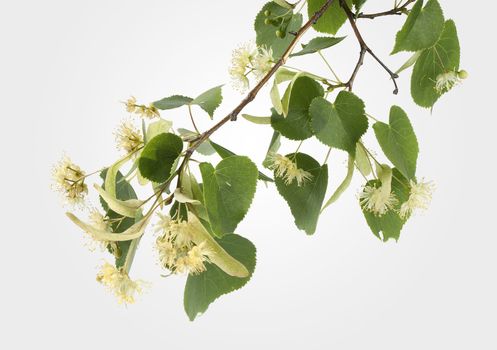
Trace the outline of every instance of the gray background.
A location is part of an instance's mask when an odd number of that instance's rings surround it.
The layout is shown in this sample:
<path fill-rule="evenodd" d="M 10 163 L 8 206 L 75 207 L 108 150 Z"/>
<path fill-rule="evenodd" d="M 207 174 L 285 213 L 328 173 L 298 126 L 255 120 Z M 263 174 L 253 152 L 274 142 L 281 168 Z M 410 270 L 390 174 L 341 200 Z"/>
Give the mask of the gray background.
<path fill-rule="evenodd" d="M 2 228 L 0 308 L 1 349 L 51 348 L 56 349 L 120 348 L 229 349 L 277 348 L 296 349 L 496 349 L 496 322 L 495 185 L 495 52 L 492 14 L 497 10 L 495 2 L 484 2 L 483 9 L 468 1 L 442 1 L 446 16 L 457 20 L 462 48 L 462 66 L 470 72 L 470 78 L 435 105 L 433 114 L 414 105 L 409 94 L 409 73 L 400 77 L 400 96 L 394 96 L 386 74 L 369 58 L 357 80 L 356 91 L 365 101 L 369 113 L 385 121 L 390 105 L 399 104 L 408 112 L 416 128 L 421 148 L 418 174 L 436 182 L 437 190 L 430 210 L 407 223 L 400 242 L 383 244 L 371 234 L 355 201 L 362 179 L 356 177 L 350 190 L 322 218 L 316 235 L 308 238 L 294 227 L 288 208 L 272 187 L 259 186 L 250 214 L 238 229 L 258 247 L 258 266 L 251 282 L 244 289 L 222 298 L 194 323 L 189 323 L 182 308 L 183 277 L 162 279 L 152 251 L 153 237 L 148 233 L 139 250 L 131 276 L 148 280 L 154 285 L 135 306 L 121 307 L 94 279 L 102 255 L 85 250 L 83 234 L 64 217 L 59 198 L 49 188 L 51 167 L 65 151 L 86 170 L 98 169 L 117 158 L 112 131 L 126 115 L 120 102 L 133 93 L 140 101 L 151 101 L 175 93 L 194 95 L 226 81 L 232 48 L 254 36 L 251 27 L 254 16 L 265 1 L 59 1 L 3 1 L 0 16 L 0 84 L 2 132 Z M 266 127 L 256 126 L 241 120 L 222 129 L 213 139 L 261 162 L 271 131 Z M 359 23 L 369 44 L 392 68 L 397 68 L 409 55 L 389 56 L 395 34 L 403 19 L 399 17 Z M 342 30 L 350 39 L 339 47 L 327 51 L 327 56 L 344 80 L 349 74 L 359 52 L 348 25 Z M 331 157 L 332 187 L 336 186 L 344 175 L 345 156 L 336 150 Z M 321 61 L 315 58 L 294 60 L 289 64 L 329 75 Z M 262 116 L 268 112 L 267 90 L 245 111 Z M 218 119 L 242 98 L 227 87 Z M 180 126 L 189 126 L 184 109 L 162 114 Z M 304 150 L 323 160 L 326 150 L 316 142 L 304 143 Z M 382 10 L 392 7 L 392 1 L 371 1 L 366 10 Z M 202 129 L 211 124 L 205 115 L 196 110 Z M 294 151 L 295 143 L 285 142 L 284 151 Z M 374 149 L 377 145 L 369 135 L 365 141 Z"/>

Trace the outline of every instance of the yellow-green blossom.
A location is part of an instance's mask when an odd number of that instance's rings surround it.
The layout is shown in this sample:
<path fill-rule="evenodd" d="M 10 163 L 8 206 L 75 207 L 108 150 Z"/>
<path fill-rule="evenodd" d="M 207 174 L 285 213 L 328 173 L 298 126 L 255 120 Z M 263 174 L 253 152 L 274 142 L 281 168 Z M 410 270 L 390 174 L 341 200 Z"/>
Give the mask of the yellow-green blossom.
<path fill-rule="evenodd" d="M 86 176 L 85 172 L 78 166 L 71 161 L 69 157 L 64 156 L 60 162 L 54 167 L 52 175 L 54 183 L 53 188 L 63 194 L 65 200 L 68 204 L 77 205 L 82 205 L 88 192 L 88 188 L 84 181 Z"/>
<path fill-rule="evenodd" d="M 133 281 L 126 272 L 119 270 L 113 265 L 105 261 L 97 275 L 97 281 L 109 289 L 116 297 L 119 303 L 130 304 L 134 304 L 136 295 L 141 293 L 145 284 L 143 281 Z"/>

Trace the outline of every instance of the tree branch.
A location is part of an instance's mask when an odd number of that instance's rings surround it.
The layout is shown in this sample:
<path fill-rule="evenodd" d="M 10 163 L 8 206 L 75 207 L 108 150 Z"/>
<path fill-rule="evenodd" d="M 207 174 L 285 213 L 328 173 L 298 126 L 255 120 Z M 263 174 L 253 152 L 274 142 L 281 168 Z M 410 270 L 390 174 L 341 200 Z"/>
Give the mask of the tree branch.
<path fill-rule="evenodd" d="M 408 6 L 412 3 L 416 1 L 417 0 L 408 0 L 403 5 L 387 11 L 368 14 L 360 13 L 355 17 L 357 18 L 374 19 L 378 17 L 393 15 L 401 15 L 405 13 L 406 13 L 407 9 Z"/>
<path fill-rule="evenodd" d="M 363 63 L 365 54 L 368 53 L 377 61 L 390 76 L 392 80 L 394 85 L 394 89 L 393 93 L 396 94 L 398 93 L 398 86 L 396 80 L 398 77 L 398 75 L 391 71 L 376 55 L 369 47 L 366 43 L 361 34 L 357 26 L 356 21 L 354 14 L 348 6 L 345 0 L 340 0 L 340 4 L 346 14 L 351 25 L 355 35 L 360 45 L 360 54 L 358 62 L 352 75 L 349 82 L 346 84 L 351 91 L 353 83 L 358 72 Z"/>

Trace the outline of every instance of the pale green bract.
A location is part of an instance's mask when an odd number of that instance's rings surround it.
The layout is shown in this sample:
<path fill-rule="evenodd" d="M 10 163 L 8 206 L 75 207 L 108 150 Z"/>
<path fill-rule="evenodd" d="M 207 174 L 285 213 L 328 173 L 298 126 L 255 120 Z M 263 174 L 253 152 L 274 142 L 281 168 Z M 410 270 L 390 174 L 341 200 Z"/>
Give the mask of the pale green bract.
<path fill-rule="evenodd" d="M 253 40 L 238 47 L 233 53 L 229 76 L 251 90 L 234 106 L 227 106 L 227 114 L 220 119 L 217 112 L 223 102 L 223 84 L 204 90 L 200 87 L 201 77 L 192 82 L 192 91 L 204 91 L 193 98 L 171 91 L 163 98 L 151 103 L 140 103 L 134 96 L 123 102 L 131 119 L 122 124 L 116 136 L 119 148 L 126 152 L 97 171 L 86 171 L 66 157 L 54 169 L 54 184 L 68 205 L 77 205 L 66 216 L 113 259 L 110 277 L 100 272 L 97 280 L 111 283 L 120 300 L 135 300 L 118 293 L 128 293 L 135 273 L 131 268 L 135 259 L 143 235 L 153 234 L 158 264 L 166 275 L 187 275 L 184 293 L 184 310 L 191 321 L 205 312 L 215 300 L 244 286 L 255 272 L 256 247 L 239 233 L 251 227 L 241 225 L 252 205 L 259 185 L 283 200 L 266 206 L 272 218 L 259 232 L 242 232 L 247 235 L 271 235 L 285 226 L 271 205 L 282 205 L 293 218 L 296 228 L 308 235 L 342 233 L 348 229 L 330 226 L 320 229 L 320 216 L 334 213 L 333 207 L 344 197 L 357 198 L 357 214 L 364 217 L 364 224 L 380 241 L 399 240 L 403 228 L 416 210 L 428 208 L 433 186 L 417 174 L 425 171 L 418 162 L 421 147 L 415 132 L 416 120 L 422 112 L 413 105 L 429 108 L 469 76 L 460 66 L 460 47 L 455 21 L 446 19 L 439 0 L 396 1 L 393 8 L 384 8 L 385 4 L 363 0 L 321 0 L 295 1 L 275 0 L 265 3 L 255 17 Z M 410 75 L 413 104 L 403 109 L 372 98 L 367 92 L 384 88 L 384 80 L 365 82 L 360 94 L 353 90 L 367 56 L 397 85 L 397 74 Z M 394 48 L 392 53 L 407 52 L 404 64 L 395 72 L 390 69 L 391 59 L 378 52 L 363 31 L 362 22 L 400 15 L 402 28 L 393 28 L 390 36 L 381 37 Z M 256 130 L 256 136 L 245 130 L 230 137 L 217 131 L 222 128 L 229 132 L 227 125 Z M 267 93 L 266 108 L 258 105 L 248 112 L 244 109 L 258 96 Z M 355 40 L 361 53 L 358 57 L 343 49 L 345 40 Z M 351 63 L 348 69 L 334 70 L 336 61 Z M 343 172 L 335 169 L 337 155 L 342 162 Z M 82 214 L 73 211 L 85 206 L 91 209 Z M 88 197 L 99 198 L 100 203 L 89 204 Z M 101 175 L 96 184 L 90 180 L 92 175 Z M 263 154 L 253 155 L 260 146 Z M 298 256 L 311 261 L 316 257 Z M 347 77 L 338 77 L 344 72 L 349 72 Z M 199 112 L 204 120 L 196 120 Z M 358 178 L 363 186 L 357 187 Z"/>

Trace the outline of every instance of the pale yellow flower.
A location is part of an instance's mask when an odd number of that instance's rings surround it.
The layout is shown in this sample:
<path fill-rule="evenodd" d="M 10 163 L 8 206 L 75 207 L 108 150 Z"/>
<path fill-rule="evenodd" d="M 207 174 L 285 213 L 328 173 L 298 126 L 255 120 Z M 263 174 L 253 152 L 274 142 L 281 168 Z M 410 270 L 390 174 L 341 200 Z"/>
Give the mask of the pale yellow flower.
<path fill-rule="evenodd" d="M 363 189 L 359 196 L 360 202 L 364 209 L 371 212 L 377 216 L 382 216 L 392 209 L 398 202 L 397 198 L 395 197 L 394 193 L 387 191 L 381 186 L 377 188 L 370 185 L 366 185 Z"/>
<path fill-rule="evenodd" d="M 453 71 L 448 71 L 437 76 L 435 84 L 435 90 L 440 94 L 448 91 L 458 84 L 464 79 L 466 79 L 468 75 L 466 71 L 463 70 L 459 72 Z"/>
<path fill-rule="evenodd" d="M 270 168 L 275 171 L 275 176 L 283 179 L 286 185 L 289 185 L 296 181 L 298 186 L 300 187 L 313 178 L 312 174 L 302 169 L 298 168 L 297 164 L 289 158 L 279 154 L 271 154 L 270 159 L 271 163 Z"/>
<path fill-rule="evenodd" d="M 127 112 L 132 113 L 151 119 L 156 117 L 160 117 L 160 114 L 157 108 L 151 104 L 147 106 L 139 104 L 137 104 L 137 101 L 135 97 L 131 96 L 127 101 L 123 102 L 125 104 L 126 110 Z"/>
<path fill-rule="evenodd" d="M 274 63 L 273 52 L 271 48 L 261 47 L 258 52 L 258 55 L 254 58 L 253 63 L 254 74 L 259 81 L 272 69 Z"/>
<path fill-rule="evenodd" d="M 115 134 L 118 149 L 125 151 L 127 155 L 128 154 L 136 152 L 144 143 L 141 132 L 128 120 L 126 120 L 121 123 Z"/>
<path fill-rule="evenodd" d="M 399 215 L 404 219 L 410 216 L 414 211 L 418 209 L 425 210 L 429 207 L 434 189 L 434 184 L 431 182 L 426 182 L 422 180 L 417 183 L 410 179 L 410 186 L 411 186 L 409 198 L 406 202 L 402 204 L 399 213 Z"/>
<path fill-rule="evenodd" d="M 119 270 L 113 265 L 105 261 L 97 275 L 97 281 L 109 289 L 116 297 L 119 303 L 130 304 L 134 304 L 136 295 L 141 293 L 145 284 L 143 281 L 132 281 L 126 272 Z"/>
<path fill-rule="evenodd" d="M 156 231 L 161 233 L 156 240 L 156 247 L 159 257 L 159 261 L 162 267 L 171 271 L 176 274 L 188 273 L 193 274 L 198 274 L 206 270 L 204 263 L 209 261 L 207 255 L 209 252 L 203 243 L 196 245 L 192 239 L 192 226 L 186 221 L 173 220 L 167 216 L 159 214 L 160 219 L 156 227 Z"/>
<path fill-rule="evenodd" d="M 83 205 L 84 199 L 88 192 L 88 188 L 84 181 L 86 176 L 85 172 L 78 166 L 71 161 L 69 157 L 64 156 L 60 162 L 53 168 L 52 174 L 54 183 L 53 188 L 63 194 L 65 200 L 68 204 L 77 205 Z"/>

